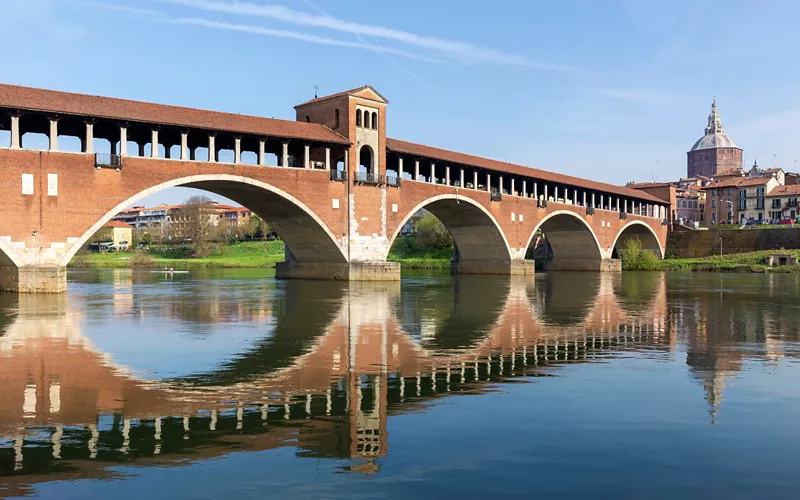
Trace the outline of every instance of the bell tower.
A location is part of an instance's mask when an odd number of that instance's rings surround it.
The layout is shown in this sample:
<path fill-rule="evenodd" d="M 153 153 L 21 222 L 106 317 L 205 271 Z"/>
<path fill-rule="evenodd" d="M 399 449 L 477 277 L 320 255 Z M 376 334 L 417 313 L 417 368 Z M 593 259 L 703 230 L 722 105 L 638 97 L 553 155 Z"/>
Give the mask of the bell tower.
<path fill-rule="evenodd" d="M 383 262 L 388 249 L 390 235 L 386 232 L 386 110 L 388 101 L 371 86 L 364 86 L 347 91 L 317 98 L 295 106 L 297 121 L 323 124 L 350 140 L 350 147 L 344 150 L 341 157 L 333 158 L 332 167 L 345 173 L 348 184 L 348 219 L 349 223 L 348 242 L 351 262 Z"/>

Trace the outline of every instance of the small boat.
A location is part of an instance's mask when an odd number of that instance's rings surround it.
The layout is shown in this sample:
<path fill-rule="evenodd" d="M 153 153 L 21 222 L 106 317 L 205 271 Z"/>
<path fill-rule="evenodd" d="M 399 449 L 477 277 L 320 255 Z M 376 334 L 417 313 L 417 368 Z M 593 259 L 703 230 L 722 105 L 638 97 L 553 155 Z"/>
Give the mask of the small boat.
<path fill-rule="evenodd" d="M 190 272 L 187 270 L 175 270 L 171 271 L 167 270 L 151 270 L 151 273 L 155 273 L 174 274 L 187 274 Z"/>

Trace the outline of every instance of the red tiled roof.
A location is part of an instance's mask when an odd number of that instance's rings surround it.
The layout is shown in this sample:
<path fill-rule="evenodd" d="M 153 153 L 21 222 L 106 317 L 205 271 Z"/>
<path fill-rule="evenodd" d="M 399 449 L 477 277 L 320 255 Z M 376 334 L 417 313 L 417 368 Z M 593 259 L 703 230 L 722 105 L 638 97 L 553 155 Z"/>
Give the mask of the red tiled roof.
<path fill-rule="evenodd" d="M 420 157 L 425 157 L 443 161 L 478 167 L 499 172 L 503 172 L 532 177 L 546 181 L 567 184 L 586 189 L 590 189 L 664 204 L 663 200 L 642 191 L 614 185 L 586 180 L 581 178 L 560 174 L 466 154 L 441 149 L 390 138 L 386 138 L 387 149 L 397 153 Z"/>
<path fill-rule="evenodd" d="M 740 168 L 733 168 L 719 172 L 713 176 L 713 178 L 727 176 L 743 175 L 743 170 Z"/>
<path fill-rule="evenodd" d="M 108 227 L 127 228 L 132 228 L 134 227 L 124 222 L 116 220 L 111 220 L 104 224 L 104 227 Z"/>
<path fill-rule="evenodd" d="M 773 189 L 766 195 L 767 197 L 780 196 L 788 196 L 800 195 L 800 185 L 796 184 L 792 185 L 777 186 Z"/>
<path fill-rule="evenodd" d="M 315 98 L 311 100 L 302 103 L 295 106 L 297 108 L 311 104 L 316 103 L 341 96 L 354 94 L 363 90 L 368 89 L 372 90 L 373 92 L 386 102 L 389 103 L 382 95 L 369 85 L 365 85 L 363 86 L 333 94 Z"/>
<path fill-rule="evenodd" d="M 210 130 L 317 141 L 342 144 L 350 144 L 346 138 L 326 127 L 318 124 L 243 115 L 129 100 L 25 87 L 5 84 L 0 84 L 0 107 L 41 112 L 91 117 Z"/>
<path fill-rule="evenodd" d="M 626 187 L 633 189 L 647 188 L 658 187 L 668 187 L 673 185 L 671 183 L 663 182 L 630 182 L 626 184 Z"/>
<path fill-rule="evenodd" d="M 766 177 L 745 178 L 735 178 L 722 180 L 702 187 L 699 189 L 706 190 L 724 187 L 730 187 L 751 186 L 762 185 L 773 179 L 770 175 Z"/>

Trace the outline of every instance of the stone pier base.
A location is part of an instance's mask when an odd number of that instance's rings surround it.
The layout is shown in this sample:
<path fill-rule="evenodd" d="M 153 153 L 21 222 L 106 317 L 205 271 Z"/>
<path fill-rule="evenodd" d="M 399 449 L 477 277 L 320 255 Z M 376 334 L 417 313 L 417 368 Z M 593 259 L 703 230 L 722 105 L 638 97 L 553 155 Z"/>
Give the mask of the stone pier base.
<path fill-rule="evenodd" d="M 620 259 L 604 259 L 600 260 L 588 259 L 554 259 L 545 263 L 543 268 L 547 271 L 583 271 L 606 272 L 621 272 L 623 267 Z"/>
<path fill-rule="evenodd" d="M 474 274 L 497 275 L 533 275 L 535 271 L 535 262 L 531 260 L 453 260 L 451 263 L 451 274 Z"/>
<path fill-rule="evenodd" d="M 303 279 L 326 280 L 359 281 L 400 281 L 400 264 L 392 262 L 364 262 L 342 263 L 304 263 L 292 261 L 290 262 L 279 262 L 276 266 L 276 279 Z"/>
<path fill-rule="evenodd" d="M 62 293 L 66 292 L 67 286 L 67 272 L 66 267 L 56 266 L 25 266 L 21 267 L 9 266 L 0 266 L 0 291 L 24 293 Z"/>

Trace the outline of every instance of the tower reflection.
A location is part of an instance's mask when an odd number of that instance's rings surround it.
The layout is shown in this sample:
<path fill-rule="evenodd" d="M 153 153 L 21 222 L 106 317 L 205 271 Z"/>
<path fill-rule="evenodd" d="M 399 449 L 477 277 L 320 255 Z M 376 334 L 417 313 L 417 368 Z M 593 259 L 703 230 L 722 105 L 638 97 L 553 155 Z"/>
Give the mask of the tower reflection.
<path fill-rule="evenodd" d="M 674 357 L 679 341 L 689 345 L 687 363 L 706 388 L 708 401 L 716 413 L 723 379 L 740 368 L 745 355 L 785 356 L 764 326 L 778 321 L 796 326 L 797 317 L 766 310 L 754 311 L 715 301 L 715 293 L 698 295 L 660 274 L 606 274 L 554 273 L 535 280 L 467 277 L 388 283 L 274 282 L 254 290 L 251 283 L 240 284 L 242 295 L 230 300 L 231 288 L 185 285 L 176 299 L 173 289 L 146 295 L 122 277 L 92 296 L 0 296 L 0 474 L 10 476 L 8 494 L 25 494 L 32 483 L 63 478 L 108 476 L 108 465 L 124 462 L 137 466 L 153 464 L 180 466 L 235 451 L 294 447 L 298 456 L 349 459 L 348 470 L 376 474 L 391 442 L 386 423 L 392 415 L 419 410 L 451 395 L 481 394 L 510 379 L 550 374 L 561 365 L 612 359 L 627 350 Z M 149 316 L 204 332 L 205 325 L 253 324 L 259 333 L 248 348 L 218 364 L 185 375 L 147 379 L 138 376 L 136 368 L 118 363 L 114 352 L 101 351 L 93 341 L 96 316 L 106 314 L 124 336 L 135 336 Z M 736 350 L 732 342 L 743 337 L 761 346 L 754 351 Z M 145 349 L 170 349 L 169 345 L 153 344 Z M 187 354 L 179 351 L 166 353 L 177 358 Z"/>

